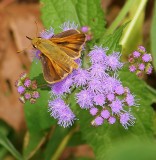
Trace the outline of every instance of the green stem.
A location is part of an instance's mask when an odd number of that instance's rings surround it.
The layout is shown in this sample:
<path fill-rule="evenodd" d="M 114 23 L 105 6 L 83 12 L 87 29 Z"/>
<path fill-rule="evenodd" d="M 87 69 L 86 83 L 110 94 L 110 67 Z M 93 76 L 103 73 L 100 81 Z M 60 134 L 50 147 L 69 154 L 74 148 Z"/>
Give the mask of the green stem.
<path fill-rule="evenodd" d="M 129 24 L 126 28 L 126 31 L 120 42 L 120 43 L 123 47 L 126 43 L 128 39 L 131 34 L 132 30 L 133 30 L 135 25 L 141 14 L 147 2 L 147 0 L 135 0 L 136 5 L 138 5 L 138 7 L 135 14 L 134 15 L 134 16 Z"/>
<path fill-rule="evenodd" d="M 146 87 L 156 96 L 156 90 L 147 84 L 146 83 Z"/>
<path fill-rule="evenodd" d="M 77 128 L 73 128 L 64 138 L 58 147 L 56 151 L 52 157 L 51 160 L 55 160 L 59 159 L 60 156 L 63 151 L 68 143 L 70 139 L 77 130 Z"/>
<path fill-rule="evenodd" d="M 106 32 L 106 34 L 110 34 L 114 32 L 114 30 L 118 27 L 120 23 L 124 18 L 129 11 L 131 7 L 135 1 L 136 0 L 127 0 L 127 1 L 124 6 L 121 10 L 117 17 L 116 18 L 112 23 L 111 25 Z"/>

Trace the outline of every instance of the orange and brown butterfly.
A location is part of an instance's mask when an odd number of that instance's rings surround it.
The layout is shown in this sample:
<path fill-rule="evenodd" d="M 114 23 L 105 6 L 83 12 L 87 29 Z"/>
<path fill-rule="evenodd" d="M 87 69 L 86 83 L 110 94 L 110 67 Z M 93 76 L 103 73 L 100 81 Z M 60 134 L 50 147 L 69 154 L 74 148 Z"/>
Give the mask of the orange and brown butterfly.
<path fill-rule="evenodd" d="M 70 30 L 65 31 L 55 35 L 48 39 L 45 39 L 40 37 L 32 38 L 26 37 L 31 40 L 33 46 L 41 52 L 41 54 L 39 55 L 42 65 L 44 78 L 47 83 L 52 84 L 53 84 L 62 80 L 70 74 L 73 70 L 78 68 L 78 65 L 74 60 L 78 59 L 81 55 L 82 48 L 86 40 L 86 38 L 85 34 L 79 31 L 74 29 L 70 29 Z"/>

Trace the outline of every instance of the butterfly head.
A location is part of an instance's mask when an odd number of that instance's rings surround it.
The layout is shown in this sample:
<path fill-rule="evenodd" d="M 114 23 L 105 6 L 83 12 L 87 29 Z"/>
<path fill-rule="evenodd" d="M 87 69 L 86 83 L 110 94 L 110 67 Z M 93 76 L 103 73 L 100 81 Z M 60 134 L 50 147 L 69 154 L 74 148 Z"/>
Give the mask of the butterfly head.
<path fill-rule="evenodd" d="M 40 37 L 32 38 L 26 36 L 30 41 L 31 39 L 31 42 L 34 48 L 38 48 L 37 47 L 41 42 L 41 38 Z"/>

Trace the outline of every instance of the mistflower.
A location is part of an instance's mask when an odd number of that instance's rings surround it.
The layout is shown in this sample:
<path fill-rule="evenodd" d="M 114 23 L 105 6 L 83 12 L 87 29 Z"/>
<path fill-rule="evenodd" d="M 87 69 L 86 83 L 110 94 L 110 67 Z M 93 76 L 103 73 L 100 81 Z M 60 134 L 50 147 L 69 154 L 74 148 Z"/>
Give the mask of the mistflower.
<path fill-rule="evenodd" d="M 93 106 L 90 110 L 90 114 L 93 116 L 94 116 L 98 113 L 98 109 L 94 107 Z"/>
<path fill-rule="evenodd" d="M 145 69 L 145 71 L 147 74 L 151 74 L 152 72 L 153 67 L 152 66 L 151 64 L 148 64 Z"/>
<path fill-rule="evenodd" d="M 108 101 L 112 102 L 115 98 L 115 95 L 112 93 L 108 94 L 107 97 Z"/>
<path fill-rule="evenodd" d="M 44 29 L 41 33 L 40 31 L 40 37 L 46 39 L 47 39 L 51 38 L 54 34 L 54 30 L 51 26 L 49 29 L 45 30 Z"/>
<path fill-rule="evenodd" d="M 128 126 L 130 126 L 134 125 L 135 121 L 133 120 L 137 119 L 132 115 L 129 113 L 127 112 L 120 115 L 120 122 L 122 125 L 122 127 L 123 125 L 125 129 L 128 129 Z"/>
<path fill-rule="evenodd" d="M 121 100 L 117 99 L 113 101 L 110 105 L 112 112 L 116 114 L 120 113 L 123 109 L 123 105 Z"/>
<path fill-rule="evenodd" d="M 78 93 L 77 94 L 76 96 L 77 102 L 80 106 L 81 108 L 86 109 L 91 108 L 93 105 L 93 94 L 88 90 L 82 90 Z"/>
<path fill-rule="evenodd" d="M 25 91 L 25 87 L 21 86 L 17 86 L 19 87 L 17 89 L 19 94 L 23 94 Z"/>
<path fill-rule="evenodd" d="M 99 64 L 100 63 L 104 65 L 107 64 L 106 57 L 106 51 L 109 49 L 105 48 L 94 46 L 94 47 L 90 53 L 89 54 L 90 60 L 92 64 Z"/>
<path fill-rule="evenodd" d="M 147 53 L 145 48 L 143 46 L 139 46 L 137 50 L 138 51 L 135 51 L 131 54 L 129 56 L 129 60 L 128 60 L 130 64 L 129 69 L 130 72 L 136 72 L 136 75 L 141 78 L 142 77 L 144 73 L 149 74 L 153 73 L 152 72 L 152 65 L 151 64 L 152 58 L 151 54 Z M 151 67 L 147 67 L 150 65 Z"/>
<path fill-rule="evenodd" d="M 26 87 L 30 87 L 31 85 L 31 81 L 28 77 L 26 80 L 25 78 L 24 85 Z"/>
<path fill-rule="evenodd" d="M 137 51 L 134 51 L 133 53 L 133 57 L 136 58 L 140 57 L 141 53 Z"/>
<path fill-rule="evenodd" d="M 28 78 L 26 73 L 24 73 L 20 75 L 19 79 L 15 82 L 15 86 L 17 87 L 17 90 L 20 95 L 20 96 L 19 100 L 23 103 L 27 102 L 25 101 L 30 101 L 30 103 L 34 103 L 36 102 L 36 98 L 37 100 L 40 96 L 38 92 L 36 91 L 37 89 L 37 84 L 35 80 L 32 81 Z"/>
<path fill-rule="evenodd" d="M 133 65 L 129 66 L 130 73 L 131 72 L 135 72 L 136 71 L 136 67 Z"/>
<path fill-rule="evenodd" d="M 102 117 L 99 116 L 95 118 L 91 123 L 93 126 L 99 126 L 103 124 L 104 120 Z"/>
<path fill-rule="evenodd" d="M 101 116 L 105 119 L 108 119 L 110 116 L 110 112 L 108 110 L 104 110 L 101 112 Z"/>
<path fill-rule="evenodd" d="M 72 29 L 77 29 L 78 27 L 78 25 L 73 22 L 72 23 L 68 21 L 68 22 L 63 23 L 60 27 L 63 31 L 66 31 Z"/>
<path fill-rule="evenodd" d="M 116 118 L 111 116 L 108 120 L 109 125 L 110 124 L 114 124 L 116 122 Z"/>
<path fill-rule="evenodd" d="M 97 105 L 103 106 L 105 103 L 105 99 L 106 101 L 105 95 L 101 94 L 96 94 L 93 99 L 94 103 Z"/>
<path fill-rule="evenodd" d="M 88 71 L 83 69 L 79 68 L 76 72 L 74 76 L 74 82 L 78 88 L 78 86 L 82 86 L 86 84 L 89 78 L 89 74 Z"/>
<path fill-rule="evenodd" d="M 49 105 L 48 103 L 49 108 L 49 112 L 51 112 L 51 114 L 50 115 L 59 121 L 58 122 L 59 125 L 64 127 L 65 128 L 71 126 L 72 126 L 73 123 L 76 118 L 74 114 L 71 110 L 68 105 L 66 105 L 64 101 L 62 99 L 58 98 L 52 101 L 49 101 Z"/>
<path fill-rule="evenodd" d="M 146 52 L 146 50 L 144 46 L 138 46 L 138 50 L 141 52 Z"/>
<path fill-rule="evenodd" d="M 124 64 L 119 61 L 120 57 L 121 56 L 119 52 L 115 52 L 111 54 L 112 55 L 107 56 L 106 60 L 107 58 L 106 62 L 107 60 L 107 64 L 110 68 L 111 69 L 114 71 L 118 69 L 122 68 L 123 65 Z"/>
<path fill-rule="evenodd" d="M 115 93 L 119 95 L 122 95 L 124 92 L 124 87 L 121 85 L 117 86 L 115 89 Z"/>
<path fill-rule="evenodd" d="M 87 33 L 89 31 L 89 27 L 87 26 L 83 26 L 82 28 L 81 26 L 81 31 L 85 33 Z"/>
<path fill-rule="evenodd" d="M 131 94 L 127 94 L 125 98 L 125 102 L 126 102 L 128 106 L 134 106 L 135 104 L 135 100 L 133 95 Z"/>
<path fill-rule="evenodd" d="M 151 54 L 145 54 L 142 56 L 142 60 L 145 62 L 150 62 L 152 59 Z"/>

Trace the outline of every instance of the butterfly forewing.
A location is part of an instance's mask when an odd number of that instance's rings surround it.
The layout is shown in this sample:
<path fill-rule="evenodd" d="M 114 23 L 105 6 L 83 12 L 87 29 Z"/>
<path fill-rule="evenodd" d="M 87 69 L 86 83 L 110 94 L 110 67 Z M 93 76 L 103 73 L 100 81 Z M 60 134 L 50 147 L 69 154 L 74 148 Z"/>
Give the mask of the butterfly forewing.
<path fill-rule="evenodd" d="M 80 53 L 82 49 L 82 47 L 85 42 L 86 38 L 85 34 L 78 32 L 80 31 L 74 30 L 69 30 L 67 31 L 66 31 L 54 36 L 50 39 L 53 43 L 57 44 L 60 48 L 62 50 L 69 56 L 73 59 L 76 59 L 80 57 Z"/>

